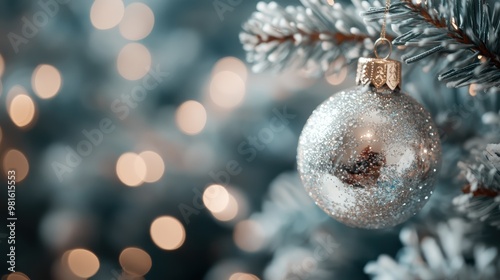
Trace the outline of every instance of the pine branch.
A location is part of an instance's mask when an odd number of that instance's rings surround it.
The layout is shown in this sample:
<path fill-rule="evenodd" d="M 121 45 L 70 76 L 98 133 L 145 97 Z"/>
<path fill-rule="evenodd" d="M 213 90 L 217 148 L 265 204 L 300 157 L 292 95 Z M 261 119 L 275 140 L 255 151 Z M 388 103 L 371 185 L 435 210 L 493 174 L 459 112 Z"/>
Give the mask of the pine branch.
<path fill-rule="evenodd" d="M 401 58 L 407 63 L 413 63 L 432 56 L 440 56 L 442 65 L 443 70 L 438 77 L 441 81 L 446 82 L 448 87 L 459 87 L 474 84 L 481 88 L 500 87 L 500 3 L 496 3 L 492 9 L 484 0 L 433 0 L 419 1 L 403 0 L 391 6 L 389 18 L 393 23 L 393 27 L 400 35 L 393 41 L 394 45 L 407 46 L 408 53 Z M 384 8 L 372 8 L 363 14 L 368 21 L 378 20 L 383 17 Z"/>
<path fill-rule="evenodd" d="M 360 56 L 367 55 L 373 46 L 373 41 L 377 36 L 376 28 L 370 25 L 366 25 L 357 14 L 357 10 L 353 7 L 342 7 L 339 3 L 332 6 L 327 5 L 325 0 L 301 0 L 304 6 L 292 7 L 294 6 L 282 7 L 274 2 L 267 4 L 261 1 L 257 5 L 257 10 L 243 26 L 244 31 L 240 35 L 240 40 L 247 52 L 247 60 L 253 64 L 254 72 L 261 72 L 265 70 L 304 69 L 314 75 L 325 73 L 331 73 L 339 70 L 344 66 L 352 62 Z M 332 63 L 338 59 L 342 63 Z"/>
<path fill-rule="evenodd" d="M 477 45 L 474 40 L 463 30 L 462 30 L 455 25 L 454 24 L 452 19 L 451 23 L 454 32 L 448 32 L 447 35 L 451 38 L 457 41 L 458 43 L 471 46 L 470 48 L 473 52 L 477 52 L 483 57 L 491 60 L 492 63 L 498 68 L 500 68 L 500 58 L 486 47 L 486 44 L 480 40 Z M 449 28 L 444 18 L 434 18 L 425 8 L 420 5 L 417 5 L 407 0 L 406 2 L 409 8 L 414 12 L 419 14 L 423 17 L 425 21 L 436 28 L 447 29 Z"/>
<path fill-rule="evenodd" d="M 455 198 L 453 202 L 459 211 L 466 213 L 469 218 L 479 220 L 500 228 L 500 144 L 489 144 L 482 153 L 476 150 L 472 153 L 476 155 L 474 162 L 470 163 L 459 162 L 459 167 L 468 183 L 463 189 L 464 194 Z"/>
<path fill-rule="evenodd" d="M 288 41 L 292 41 L 296 44 L 300 44 L 300 38 L 305 37 L 309 37 L 309 42 L 313 43 L 322 41 L 326 41 L 324 38 L 325 36 L 332 39 L 339 45 L 350 42 L 357 43 L 361 43 L 369 37 L 363 34 L 357 35 L 329 32 L 325 32 L 321 33 L 317 32 L 313 32 L 308 34 L 298 29 L 297 33 L 279 37 L 270 36 L 256 35 L 258 41 L 257 41 L 256 45 L 258 45 L 275 41 L 279 43 L 284 43 Z"/>
<path fill-rule="evenodd" d="M 472 226 L 459 219 L 451 219 L 446 223 L 440 223 L 424 230 L 416 230 L 407 226 L 400 231 L 400 239 L 404 247 L 398 253 L 395 259 L 387 255 L 380 255 L 376 261 L 369 262 L 365 267 L 365 273 L 371 275 L 373 279 L 402 279 L 409 280 L 432 279 L 498 279 L 500 275 L 500 266 L 497 248 L 478 244 L 469 236 L 473 230 Z"/>
<path fill-rule="evenodd" d="M 284 244 L 304 235 L 304 231 L 308 231 L 317 227 L 324 219 L 324 214 L 313 202 L 307 195 L 301 183 L 299 176 L 297 172 L 289 172 L 281 174 L 272 181 L 269 188 L 268 198 L 264 201 L 261 212 L 256 212 L 249 218 L 256 223 L 262 226 L 262 230 L 265 231 L 266 241 L 274 247 Z"/>

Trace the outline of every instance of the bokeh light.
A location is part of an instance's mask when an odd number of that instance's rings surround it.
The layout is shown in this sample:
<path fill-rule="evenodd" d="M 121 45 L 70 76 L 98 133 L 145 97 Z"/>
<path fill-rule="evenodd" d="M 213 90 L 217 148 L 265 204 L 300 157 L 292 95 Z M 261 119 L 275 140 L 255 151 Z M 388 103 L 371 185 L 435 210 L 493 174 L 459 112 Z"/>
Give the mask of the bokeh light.
<path fill-rule="evenodd" d="M 239 213 L 239 207 L 240 209 L 238 202 L 234 196 L 230 193 L 228 193 L 228 202 L 225 206 L 221 211 L 217 212 L 211 211 L 212 215 L 218 220 L 224 222 L 230 221 L 236 218 Z"/>
<path fill-rule="evenodd" d="M 144 45 L 137 43 L 129 43 L 123 47 L 120 51 L 118 55 L 117 62 L 117 69 L 120 75 L 124 78 L 128 80 L 137 80 L 143 78 L 147 74 L 151 67 L 152 60 L 151 55 L 149 51 Z"/>
<path fill-rule="evenodd" d="M 181 247 L 185 240 L 185 230 L 183 225 L 176 219 L 172 217 L 168 216 L 163 216 L 154 220 L 151 225 L 150 230 L 151 237 L 155 244 L 160 248 L 166 250 L 175 250 Z"/>
<path fill-rule="evenodd" d="M 263 248 L 265 241 L 264 230 L 261 225 L 256 222 L 252 220 L 245 220 L 238 223 L 235 227 L 233 235 L 236 245 L 241 249 L 248 252 L 254 252 L 258 251 Z"/>
<path fill-rule="evenodd" d="M 0 77 L 2 77 L 5 70 L 5 61 L 2 55 L 0 53 Z"/>
<path fill-rule="evenodd" d="M 6 278 L 6 280 L 30 280 L 30 278 L 25 274 L 21 272 L 16 272 L 9 274 Z"/>
<path fill-rule="evenodd" d="M 137 187 L 143 183 L 146 176 L 147 170 L 146 163 L 142 157 L 134 153 L 125 153 L 118 158 L 116 165 L 116 173 L 120 181 L 126 185 L 132 187 Z"/>
<path fill-rule="evenodd" d="M 146 166 L 146 171 L 144 179 L 143 178 L 144 182 L 151 183 L 157 182 L 163 176 L 165 168 L 164 162 L 162 158 L 158 153 L 151 151 L 145 151 L 139 154 L 139 155 L 143 160 Z"/>
<path fill-rule="evenodd" d="M 196 101 L 191 100 L 185 102 L 177 109 L 176 116 L 176 122 L 180 130 L 185 133 L 189 135 L 194 135 L 200 133 L 204 128 L 206 124 L 207 118 L 206 110 L 202 104 Z"/>
<path fill-rule="evenodd" d="M 152 266 L 152 260 L 148 253 L 143 250 L 138 248 L 131 247 L 123 250 L 119 257 L 119 261 L 124 271 L 133 276 L 142 276 L 148 273 Z"/>
<path fill-rule="evenodd" d="M 91 7 L 90 16 L 91 22 L 93 26 L 97 29 L 103 30 L 110 29 L 118 25 L 123 18 L 125 9 L 124 4 L 122 0 L 95 0 Z"/>
<path fill-rule="evenodd" d="M 71 272 L 76 276 L 84 278 L 89 278 L 96 274 L 99 269 L 100 265 L 99 261 L 96 255 L 90 251 L 83 249 L 75 249 L 70 251 L 67 257 L 68 266 Z"/>
<path fill-rule="evenodd" d="M 8 112 L 11 119 L 16 126 L 21 127 L 25 127 L 29 125 L 33 122 L 36 112 L 35 103 L 29 95 L 22 93 L 14 95 L 8 106 Z"/>
<path fill-rule="evenodd" d="M 48 99 L 53 97 L 57 94 L 61 87 L 62 82 L 62 78 L 60 72 L 53 66 L 45 64 L 37 66 L 33 73 L 32 78 L 32 86 L 34 91 L 40 98 L 44 99 Z"/>
<path fill-rule="evenodd" d="M 256 276 L 252 274 L 242 273 L 235 273 L 230 276 L 229 280 L 258 280 L 260 279 Z"/>
<path fill-rule="evenodd" d="M 215 73 L 212 79 L 210 86 L 210 97 L 213 102 L 217 105 L 223 108 L 234 108 L 238 106 L 243 100 L 245 96 L 245 83 L 243 79 L 237 74 L 233 72 L 229 71 L 220 71 L 222 72 Z"/>
<path fill-rule="evenodd" d="M 206 188 L 203 194 L 203 202 L 205 206 L 209 211 L 217 213 L 222 211 L 228 207 L 229 201 L 229 194 L 224 186 L 218 185 L 211 185 Z"/>
<path fill-rule="evenodd" d="M 144 3 L 132 3 L 126 7 L 123 19 L 120 23 L 119 27 L 121 35 L 125 38 L 129 40 L 140 40 L 148 36 L 151 32 L 154 26 L 155 19 L 153 11 Z"/>
<path fill-rule="evenodd" d="M 476 96 L 477 94 L 477 89 L 476 91 L 477 85 L 473 83 L 469 85 L 469 91 L 468 91 L 471 96 Z"/>
<path fill-rule="evenodd" d="M 28 160 L 25 155 L 21 152 L 12 148 L 11 150 L 7 151 L 4 156 L 3 161 L 4 174 L 7 175 L 9 170 L 15 170 L 16 182 L 20 182 L 25 179 L 28 174 L 29 170 L 29 164 Z"/>
<path fill-rule="evenodd" d="M 239 59 L 235 57 L 224 57 L 217 62 L 213 68 L 213 74 L 214 74 L 225 71 L 230 71 L 238 75 L 242 80 L 246 82 L 248 74 L 248 71 L 246 66 L 244 62 Z"/>
<path fill-rule="evenodd" d="M 337 73 L 336 73 L 326 76 L 325 77 L 328 83 L 332 85 L 338 85 L 342 83 L 345 79 L 347 76 L 347 69 L 348 68 L 344 67 Z"/>

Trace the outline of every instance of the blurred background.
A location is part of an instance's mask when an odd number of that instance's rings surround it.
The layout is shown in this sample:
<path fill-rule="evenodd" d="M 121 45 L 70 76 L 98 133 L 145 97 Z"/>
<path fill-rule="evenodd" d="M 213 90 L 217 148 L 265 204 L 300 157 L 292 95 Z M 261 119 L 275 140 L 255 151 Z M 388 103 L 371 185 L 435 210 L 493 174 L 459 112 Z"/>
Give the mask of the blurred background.
<path fill-rule="evenodd" d="M 126 276 L 143 276 L 148 279 L 224 279 L 219 274 L 249 273 L 260 275 L 267 258 L 253 258 L 246 252 L 258 250 L 263 244 L 262 236 L 251 234 L 252 223 L 246 222 L 251 213 L 260 209 L 270 182 L 283 171 L 294 170 L 298 134 L 310 111 L 335 88 L 323 82 L 318 93 L 296 96 L 296 92 L 310 88 L 316 82 L 294 76 L 252 75 L 244 62 L 244 53 L 238 38 L 242 23 L 255 8 L 255 0 L 217 8 L 213 1 L 132 1 L 110 0 L 84 1 L 2 1 L 0 10 L 1 98 L 1 157 L 3 170 L 17 169 L 17 269 L 32 279 L 121 279 Z M 293 119 L 279 119 L 280 131 L 269 131 L 270 121 L 284 112 L 293 115 Z M 314 100 L 309 106 L 299 107 L 303 100 Z M 2 192 L 2 206 L 6 203 L 6 192 Z"/>
<path fill-rule="evenodd" d="M 327 217 L 303 191 L 295 170 L 297 139 L 306 120 L 314 108 L 334 92 L 354 85 L 354 79 L 346 69 L 320 79 L 310 79 L 300 72 L 253 74 L 245 62 L 245 54 L 238 38 L 242 24 L 255 9 L 257 1 L 105 0 L 86 1 L 66 0 L 8 0 L 0 2 L 0 100 L 0 156 L 3 183 L 8 170 L 16 169 L 16 274 L 8 277 L 2 265 L 2 279 L 187 279 L 227 280 L 289 279 L 367 279 L 362 267 L 382 253 L 394 255 L 401 245 L 398 236 L 399 229 L 369 231 L 348 228 Z M 471 131 L 467 124 L 462 124 L 450 133 L 456 140 Z M 3 260 L 7 251 L 7 230 L 4 226 L 0 231 Z M 7 192 L 1 191 L 1 219 L 6 220 Z M 443 96 L 452 92 L 459 96 L 470 96 L 468 91 L 442 89 Z M 455 158 L 445 159 L 455 166 L 460 150 L 455 150 Z M 437 202 L 422 211 L 427 214 Z M 449 195 L 450 189 L 442 189 L 442 193 Z M 440 85 L 430 84 L 434 91 Z M 458 174 L 450 172 L 447 179 Z M 287 5 L 291 1 L 276 1 Z"/>

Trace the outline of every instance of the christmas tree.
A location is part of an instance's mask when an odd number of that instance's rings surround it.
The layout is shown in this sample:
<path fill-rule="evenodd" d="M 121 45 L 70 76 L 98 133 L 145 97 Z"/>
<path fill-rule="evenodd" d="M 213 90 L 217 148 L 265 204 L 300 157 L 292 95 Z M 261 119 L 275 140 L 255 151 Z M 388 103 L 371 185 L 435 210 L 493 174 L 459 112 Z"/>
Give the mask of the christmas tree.
<path fill-rule="evenodd" d="M 73 1 L 63 0 L 13 1 L 0 2 L 0 22 L 5 35 L 0 42 L 0 147 L 1 177 L 6 188 L 0 195 L 4 225 L 0 232 L 0 247 L 4 262 L 0 276 L 8 279 L 117 279 L 291 280 L 364 279 L 500 279 L 500 97 L 500 3 L 494 0 L 392 0 L 388 7 L 385 0 L 286 0 L 260 2 L 237 0 L 192 1 L 116 0 Z M 382 33 L 393 44 L 392 59 L 403 61 L 401 90 L 408 93 L 429 111 L 441 142 L 442 158 L 431 195 L 425 195 L 425 206 L 404 222 L 381 229 L 353 228 L 333 219 L 310 196 L 297 169 L 297 148 L 303 127 L 315 108 L 334 94 L 355 86 L 356 66 L 360 57 L 373 57 L 375 43 Z M 333 155 L 330 162 L 341 162 L 337 176 L 357 192 L 379 182 L 386 174 L 384 169 L 393 159 L 371 147 L 360 147 L 358 156 L 348 163 Z M 390 196 L 373 198 L 389 204 Z"/>
<path fill-rule="evenodd" d="M 397 48 L 397 56 L 406 63 L 404 77 L 408 86 L 415 92 L 414 96 L 430 109 L 439 127 L 444 153 L 443 167 L 434 196 L 427 207 L 413 219 L 405 223 L 399 234 L 402 247 L 397 254 L 383 252 L 364 266 L 364 272 L 374 279 L 497 279 L 499 275 L 498 243 L 485 237 L 497 234 L 499 214 L 499 199 L 500 151 L 498 143 L 498 101 L 496 95 L 500 80 L 500 3 L 494 1 L 414 0 L 393 1 L 390 6 L 378 1 L 343 1 L 301 0 L 301 6 L 281 6 L 274 2 L 257 4 L 257 10 L 244 25 L 240 39 L 255 72 L 294 69 L 315 77 L 337 78 L 344 71 L 349 71 L 360 56 L 367 56 L 372 52 L 381 27 L 387 23 L 387 36 Z M 272 264 L 266 269 L 266 279 L 354 279 L 356 274 L 346 271 L 345 263 L 357 263 L 367 256 L 353 254 L 314 262 L 320 269 L 299 273 L 293 268 L 306 264 L 313 254 L 314 247 L 308 244 L 296 246 L 309 253 L 295 258 L 275 252 Z M 324 223 L 307 224 L 310 231 L 324 231 Z M 378 244 L 386 242 L 385 238 L 395 238 L 386 232 L 375 238 Z M 353 236 L 360 244 L 376 241 L 360 236 Z M 344 235 L 343 229 L 325 230 L 333 236 Z M 474 124 L 478 126 L 465 133 L 466 127 Z M 438 82 L 452 89 L 444 89 Z M 337 250 L 344 244 L 340 241 Z"/>

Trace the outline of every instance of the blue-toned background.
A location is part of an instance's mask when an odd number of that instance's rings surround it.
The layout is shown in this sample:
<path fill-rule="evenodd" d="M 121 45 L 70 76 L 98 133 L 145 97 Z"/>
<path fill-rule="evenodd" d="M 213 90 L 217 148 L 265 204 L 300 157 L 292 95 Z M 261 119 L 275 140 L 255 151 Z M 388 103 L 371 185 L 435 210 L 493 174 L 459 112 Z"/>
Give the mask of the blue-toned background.
<path fill-rule="evenodd" d="M 238 38 L 242 23 L 254 9 L 256 2 L 250 1 L 218 12 L 211 1 L 106 1 L 65 1 L 5 1 L 1 3 L 2 106 L 0 112 L 2 169 L 19 168 L 17 177 L 28 174 L 17 186 L 17 270 L 34 279 L 75 279 L 67 254 L 78 248 L 88 250 L 98 258 L 99 269 L 92 279 L 116 279 L 123 274 L 118 256 L 128 247 L 141 248 L 153 261 L 146 279 L 222 279 L 209 271 L 224 261 L 235 261 L 234 268 L 221 268 L 225 273 L 246 272 L 260 275 L 270 255 L 251 256 L 234 243 L 233 226 L 262 208 L 263 198 L 272 179 L 282 171 L 293 170 L 297 137 L 307 115 L 333 89 L 323 83 L 314 94 L 294 95 L 298 91 L 310 88 L 314 82 L 294 75 L 278 78 L 272 75 L 252 75 L 244 62 L 244 54 Z M 219 222 L 203 204 L 199 195 L 208 185 L 224 182 L 237 202 L 237 215 L 230 213 Z M 141 174 L 120 180 L 117 174 L 117 160 L 125 153 L 140 153 L 151 150 L 156 155 L 147 168 L 157 170 L 152 183 L 137 182 Z M 163 250 L 153 242 L 150 230 L 153 221 L 160 216 L 175 217 L 186 237 L 179 249 Z M 276 115 L 273 111 L 287 111 L 295 117 L 279 131 L 270 135 L 269 143 L 258 143 L 258 148 L 251 146 L 246 137 L 258 137 Z M 169 229 L 168 224 L 157 233 L 161 237 L 172 233 L 175 247 L 175 225 Z M 134 172 L 134 159 L 124 163 L 124 176 Z M 224 176 L 228 162 L 237 164 L 235 175 Z M 74 267 L 85 262 L 86 251 L 81 256 L 74 253 Z M 84 130 L 93 135 L 97 144 L 87 145 Z M 222 206 L 213 206 L 221 210 L 228 199 L 220 193 Z M 157 81 L 148 70 L 165 75 Z M 100 131 L 103 120 L 110 132 Z M 2 260 L 7 249 L 2 241 Z M 306 100 L 310 101 L 307 107 L 300 105 Z M 126 183 L 141 184 L 130 188 Z M 138 168 L 144 172 L 144 162 Z M 222 177 L 210 176 L 217 173 Z"/>
<path fill-rule="evenodd" d="M 300 72 L 253 74 L 245 61 L 245 54 L 238 37 L 243 23 L 255 9 L 257 1 L 99 0 L 94 1 L 10 0 L 0 2 L 0 105 L 0 157 L 3 185 L 8 170 L 16 169 L 16 271 L 24 273 L 7 279 L 194 279 L 221 280 L 290 279 L 367 279 L 362 267 L 381 254 L 395 255 L 401 245 L 397 235 L 401 228 L 372 231 L 349 228 L 327 217 L 303 191 L 295 170 L 297 140 L 303 125 L 314 108 L 333 93 L 354 84 L 348 69 L 322 79 L 310 79 Z M 440 99 L 425 103 L 435 116 L 470 98 L 466 90 L 449 90 L 432 83 L 420 83 L 425 75 L 417 72 L 407 84 L 420 100 Z M 448 166 L 455 168 L 462 149 L 445 143 L 445 173 L 434 198 L 423 211 L 423 220 L 438 220 L 443 210 L 439 199 L 452 197 L 461 190 L 447 186 L 458 174 L 458 170 L 446 171 Z M 477 115 L 454 127 L 442 120 L 452 144 L 479 132 Z M 7 253 L 7 228 L 0 228 L 2 261 Z M 7 191 L 1 191 L 1 220 L 7 219 Z M 1 275 L 7 274 L 6 260 L 2 262 Z M 299 5 L 298 1 L 277 1 L 284 4 Z"/>

